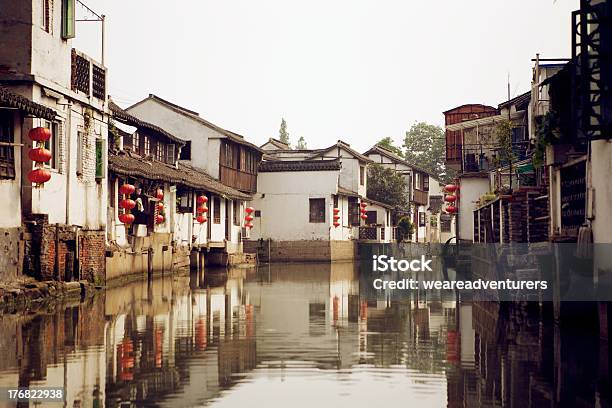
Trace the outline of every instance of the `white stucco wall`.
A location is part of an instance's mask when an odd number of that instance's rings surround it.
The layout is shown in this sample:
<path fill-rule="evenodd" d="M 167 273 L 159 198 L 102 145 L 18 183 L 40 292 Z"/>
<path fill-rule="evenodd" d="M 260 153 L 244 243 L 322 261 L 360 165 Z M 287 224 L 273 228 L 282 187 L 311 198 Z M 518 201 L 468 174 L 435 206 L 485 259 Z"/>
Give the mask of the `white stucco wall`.
<path fill-rule="evenodd" d="M 21 148 L 17 147 L 14 148 L 15 168 L 15 179 L 0 179 L 0 197 L 8 197 L 11 199 L 4 200 L 4 204 L 0 207 L 0 228 L 13 228 L 21 226 L 22 221 L 21 212 Z M 21 116 L 17 111 L 13 111 L 13 127 L 14 143 L 21 143 Z"/>
<path fill-rule="evenodd" d="M 459 193 L 460 197 L 459 204 L 459 212 L 457 216 L 458 220 L 459 235 L 459 239 L 463 239 L 473 241 L 473 209 L 474 211 L 476 201 L 480 198 L 480 196 L 488 192 L 489 188 L 489 182 L 488 178 L 464 177 L 460 179 L 460 188 Z"/>
<path fill-rule="evenodd" d="M 309 172 L 285 172 L 259 173 L 258 180 L 258 192 L 255 196 L 252 204 L 254 208 L 261 211 L 261 217 L 255 218 L 251 232 L 251 239 L 298 240 L 323 239 L 330 239 L 330 229 L 333 223 L 332 216 L 333 196 L 337 191 L 337 187 L 339 175 L 339 171 L 313 171 Z M 326 202 L 325 223 L 309 223 L 309 198 L 324 198 Z M 334 234 L 338 234 L 337 230 Z"/>
<path fill-rule="evenodd" d="M 612 173 L 612 141 L 600 140 L 591 142 L 591 169 L 590 174 L 592 178 L 592 187 L 594 191 L 594 206 L 593 233 L 594 242 L 599 243 L 612 243 L 612 183 L 609 178 Z"/>

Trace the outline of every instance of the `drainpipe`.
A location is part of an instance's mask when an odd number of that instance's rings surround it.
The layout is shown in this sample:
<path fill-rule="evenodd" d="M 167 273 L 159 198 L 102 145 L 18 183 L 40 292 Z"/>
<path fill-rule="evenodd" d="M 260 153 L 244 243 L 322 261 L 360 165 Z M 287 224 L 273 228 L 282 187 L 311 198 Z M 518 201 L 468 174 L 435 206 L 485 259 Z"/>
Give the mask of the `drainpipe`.
<path fill-rule="evenodd" d="M 66 202 L 65 213 L 66 225 L 70 225 L 70 201 L 71 179 L 71 148 L 72 136 L 71 132 L 72 112 L 72 102 L 67 103 L 68 111 L 65 128 L 66 144 Z"/>

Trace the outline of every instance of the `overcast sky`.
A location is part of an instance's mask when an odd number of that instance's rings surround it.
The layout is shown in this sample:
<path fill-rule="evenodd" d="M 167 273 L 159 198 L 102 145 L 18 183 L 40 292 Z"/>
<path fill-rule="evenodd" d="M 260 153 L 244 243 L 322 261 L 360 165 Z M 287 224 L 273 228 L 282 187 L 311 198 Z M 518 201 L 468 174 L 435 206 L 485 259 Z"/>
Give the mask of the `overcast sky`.
<path fill-rule="evenodd" d="M 106 65 L 109 70 L 109 94 L 124 108 L 152 93 L 199 112 L 201 116 L 218 125 L 241 134 L 258 144 L 278 135 L 281 117 L 286 118 L 292 142 L 304 135 L 310 148 L 327 146 L 341 138 L 362 152 L 380 138 L 390 136 L 400 143 L 406 130 L 417 120 L 443 125 L 442 111 L 464 103 L 482 103 L 496 105 L 506 99 L 508 73 L 511 81 L 511 97 L 530 89 L 532 59 L 538 51 L 543 58 L 566 57 L 570 54 L 570 13 L 579 7 L 579 0 L 224 0 L 83 0 L 94 10 L 107 16 L 107 36 Z M 100 53 L 98 24 L 78 22 L 76 46 L 98 60 Z"/>

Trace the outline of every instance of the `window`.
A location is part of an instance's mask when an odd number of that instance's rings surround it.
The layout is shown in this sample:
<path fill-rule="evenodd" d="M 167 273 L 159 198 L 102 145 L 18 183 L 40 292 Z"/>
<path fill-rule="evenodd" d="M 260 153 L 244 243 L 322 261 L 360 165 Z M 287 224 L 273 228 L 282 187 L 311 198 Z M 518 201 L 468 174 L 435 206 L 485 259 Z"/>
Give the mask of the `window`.
<path fill-rule="evenodd" d="M 213 222 L 216 224 L 220 224 L 221 220 L 221 202 L 220 197 L 216 196 L 213 199 Z"/>
<path fill-rule="evenodd" d="M 132 151 L 138 154 L 140 154 L 140 136 L 138 132 L 135 132 L 132 137 Z"/>
<path fill-rule="evenodd" d="M 425 227 L 426 225 L 426 213 L 424 212 L 419 212 L 419 227 Z"/>
<path fill-rule="evenodd" d="M 182 160 L 191 160 L 191 141 L 186 141 L 186 143 L 180 150 L 180 154 L 179 159 Z"/>
<path fill-rule="evenodd" d="M 146 157 L 150 155 L 151 154 L 150 149 L 150 139 L 148 136 L 144 135 L 143 138 L 143 144 L 144 148 L 143 151 L 143 155 Z"/>
<path fill-rule="evenodd" d="M 155 156 L 157 161 L 162 162 L 166 161 L 165 160 L 165 144 L 161 143 L 162 142 L 157 142 L 156 147 L 156 154 Z"/>
<path fill-rule="evenodd" d="M 365 166 L 360 166 L 360 185 L 365 185 Z"/>
<path fill-rule="evenodd" d="M 232 207 L 233 219 L 233 223 L 236 227 L 240 225 L 240 203 L 238 200 L 234 200 L 233 203 Z"/>
<path fill-rule="evenodd" d="M 0 145 L 0 178 L 15 179 L 15 174 L 14 151 L 14 146 L 8 145 Z M 13 114 L 11 110 L 0 110 L 0 142 L 5 143 L 14 143 Z"/>
<path fill-rule="evenodd" d="M 177 212 L 182 213 L 193 213 L 193 205 L 194 195 L 193 190 L 184 188 L 177 188 Z"/>
<path fill-rule="evenodd" d="M 333 207 L 336 208 L 340 208 L 338 207 L 339 205 L 339 199 L 338 195 L 334 195 L 333 198 Z"/>
<path fill-rule="evenodd" d="M 84 159 L 83 161 L 84 151 L 85 140 L 86 134 L 83 132 L 78 130 L 77 135 L 77 159 L 76 174 L 80 176 L 81 175 L 83 174 L 83 167 Z"/>
<path fill-rule="evenodd" d="M 75 21 L 76 23 L 75 14 L 75 0 L 61 0 L 62 4 L 62 38 L 64 39 L 75 38 Z"/>
<path fill-rule="evenodd" d="M 429 176 L 427 175 L 422 175 L 423 185 L 423 191 L 429 191 Z"/>
<path fill-rule="evenodd" d="M 51 33 L 51 14 L 52 16 L 51 1 L 53 0 L 41 0 L 41 26 L 45 32 Z"/>
<path fill-rule="evenodd" d="M 175 145 L 173 144 L 167 144 L 166 147 L 166 163 L 170 164 L 174 164 L 175 160 L 176 160 L 175 155 Z"/>
<path fill-rule="evenodd" d="M 377 211 L 375 210 L 370 210 L 366 212 L 367 219 L 365 220 L 366 222 L 366 224 L 378 224 L 377 215 Z"/>
<path fill-rule="evenodd" d="M 310 208 L 309 217 L 309 223 L 325 223 L 325 198 L 316 198 L 314 199 L 309 199 L 309 210 Z"/>
<path fill-rule="evenodd" d="M 47 121 L 45 121 L 43 126 L 51 130 L 51 136 L 49 140 L 45 142 L 45 148 L 51 152 L 51 158 L 47 165 L 49 167 L 54 169 L 58 169 L 58 160 L 57 156 L 59 137 L 59 127 L 58 123 L 54 123 Z"/>
<path fill-rule="evenodd" d="M 360 209 L 358 201 L 356 197 L 349 197 L 348 200 L 348 208 L 349 222 L 351 226 L 359 226 L 360 224 Z"/>
<path fill-rule="evenodd" d="M 440 228 L 441 232 L 451 232 L 451 216 L 447 214 L 441 214 L 440 217 Z"/>

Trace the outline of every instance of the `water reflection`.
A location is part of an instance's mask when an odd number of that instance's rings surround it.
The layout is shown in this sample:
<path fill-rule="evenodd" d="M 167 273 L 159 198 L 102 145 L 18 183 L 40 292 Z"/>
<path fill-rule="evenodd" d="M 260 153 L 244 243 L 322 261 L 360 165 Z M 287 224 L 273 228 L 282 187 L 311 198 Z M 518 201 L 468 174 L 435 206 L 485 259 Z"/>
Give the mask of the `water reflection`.
<path fill-rule="evenodd" d="M 152 279 L 112 289 L 83 303 L 67 304 L 38 313 L 4 316 L 0 322 L 0 353 L 0 386 L 65 386 L 68 407 L 197 406 L 363 406 L 476 407 L 607 406 L 607 347 L 600 346 L 596 336 L 579 335 L 575 330 L 563 330 L 546 319 L 542 307 L 530 312 L 526 307 L 500 309 L 495 303 L 457 302 L 453 296 L 426 296 L 397 300 L 390 297 L 373 298 L 361 284 L 354 264 L 329 264 L 266 265 L 254 270 L 207 271 L 205 276 L 196 274 Z"/>

